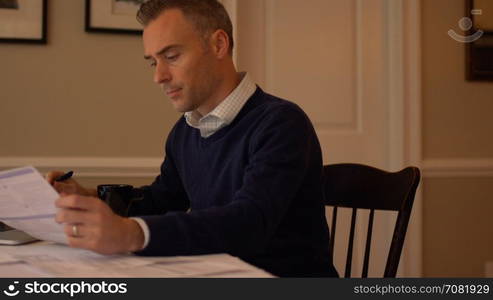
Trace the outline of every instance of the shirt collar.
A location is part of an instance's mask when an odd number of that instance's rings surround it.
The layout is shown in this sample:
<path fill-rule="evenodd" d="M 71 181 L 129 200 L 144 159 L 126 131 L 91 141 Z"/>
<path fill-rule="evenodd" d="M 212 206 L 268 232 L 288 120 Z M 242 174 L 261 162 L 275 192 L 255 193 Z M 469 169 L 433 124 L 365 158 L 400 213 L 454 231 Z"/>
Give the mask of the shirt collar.
<path fill-rule="evenodd" d="M 254 93 L 256 89 L 256 85 L 251 79 L 247 72 L 237 73 L 242 79 L 239 85 L 215 108 L 211 112 L 204 116 L 196 111 L 191 111 L 184 114 L 187 124 L 192 127 L 199 129 L 203 138 L 211 135 L 221 128 L 230 124 L 235 118 L 246 102 Z"/>

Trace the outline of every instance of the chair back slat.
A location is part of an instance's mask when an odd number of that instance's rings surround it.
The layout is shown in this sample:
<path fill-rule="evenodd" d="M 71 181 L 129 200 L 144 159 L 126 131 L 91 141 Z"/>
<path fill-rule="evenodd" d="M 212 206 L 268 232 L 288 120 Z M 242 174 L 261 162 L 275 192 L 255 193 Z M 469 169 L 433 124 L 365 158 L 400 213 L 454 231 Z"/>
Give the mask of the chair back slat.
<path fill-rule="evenodd" d="M 416 190 L 419 184 L 420 172 L 417 167 L 408 167 L 398 172 L 389 172 L 365 165 L 345 163 L 324 166 L 324 181 L 325 205 L 334 207 L 329 248 L 333 257 L 334 250 L 335 232 L 337 217 L 337 207 L 353 208 L 346 264 L 345 277 L 350 277 L 351 272 L 353 245 L 356 216 L 356 209 L 369 209 L 370 213 L 363 265 L 362 277 L 367 277 L 369 266 L 372 232 L 374 217 L 374 210 L 397 211 L 398 215 L 394 229 L 392 240 L 385 267 L 384 277 L 395 277 L 397 272 L 399 262 L 410 217 Z"/>
<path fill-rule="evenodd" d="M 357 209 L 353 208 L 352 213 L 351 220 L 350 235 L 349 233 L 348 246 L 347 257 L 346 262 L 345 277 L 348 278 L 351 276 L 352 258 L 353 252 L 353 248 L 355 228 L 357 213 Z"/>
<path fill-rule="evenodd" d="M 365 249 L 363 267 L 362 274 L 362 278 L 367 278 L 368 274 L 369 263 L 371 244 L 372 232 L 374 216 L 374 209 L 371 209 L 370 212 L 369 216 L 368 225 L 367 235 Z"/>
<path fill-rule="evenodd" d="M 337 217 L 338 207 L 336 206 L 334 206 L 332 212 L 333 212 L 332 215 L 331 230 L 329 242 L 329 247 L 332 258 L 331 262 L 332 260 L 333 262 L 334 254 L 334 248 L 336 231 Z"/>

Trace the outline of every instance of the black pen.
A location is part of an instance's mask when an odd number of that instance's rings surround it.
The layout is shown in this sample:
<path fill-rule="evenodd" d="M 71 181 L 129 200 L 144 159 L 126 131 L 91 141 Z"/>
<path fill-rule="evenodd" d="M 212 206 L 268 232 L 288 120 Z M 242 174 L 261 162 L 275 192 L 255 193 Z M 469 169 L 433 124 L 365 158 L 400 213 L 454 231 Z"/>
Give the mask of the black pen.
<path fill-rule="evenodd" d="M 74 172 L 72 171 L 70 171 L 56 178 L 55 181 L 59 182 L 67 180 L 71 178 Z"/>

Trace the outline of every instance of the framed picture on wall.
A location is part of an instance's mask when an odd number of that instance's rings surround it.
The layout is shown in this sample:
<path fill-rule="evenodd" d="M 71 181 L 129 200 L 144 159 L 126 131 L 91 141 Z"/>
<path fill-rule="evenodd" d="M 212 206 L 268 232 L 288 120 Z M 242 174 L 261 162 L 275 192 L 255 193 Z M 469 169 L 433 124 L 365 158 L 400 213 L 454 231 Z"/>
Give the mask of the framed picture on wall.
<path fill-rule="evenodd" d="M 467 31 L 467 35 L 464 37 L 466 46 L 466 79 L 473 81 L 493 81 L 493 0 L 466 0 L 466 14 L 467 26 L 462 25 Z"/>
<path fill-rule="evenodd" d="M 0 42 L 15 43 L 33 43 L 46 44 L 47 0 L 0 0 Z"/>
<path fill-rule="evenodd" d="M 88 32 L 101 32 L 112 33 L 135 34 L 142 34 L 142 27 L 136 18 L 136 14 L 141 4 L 147 0 L 86 0 L 85 29 Z"/>

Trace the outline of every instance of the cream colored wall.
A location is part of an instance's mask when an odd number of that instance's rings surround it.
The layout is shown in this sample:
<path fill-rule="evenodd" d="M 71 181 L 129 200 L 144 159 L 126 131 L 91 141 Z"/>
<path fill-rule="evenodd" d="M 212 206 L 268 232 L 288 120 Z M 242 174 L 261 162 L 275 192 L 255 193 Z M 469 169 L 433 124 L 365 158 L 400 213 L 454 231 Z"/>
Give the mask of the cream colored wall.
<path fill-rule="evenodd" d="M 238 2 L 237 30 L 238 38 L 236 42 L 237 62 L 237 67 L 241 70 L 247 70 L 254 81 L 265 90 L 266 86 L 266 80 L 265 67 L 266 63 L 265 52 L 266 47 L 265 34 L 265 4 L 263 0 L 250 0 L 247 2 Z M 256 15 L 256 19 L 251 17 Z"/>
<path fill-rule="evenodd" d="M 423 191 L 424 203 L 424 242 L 424 255 L 423 259 L 424 271 L 424 276 L 429 277 L 483 277 L 485 261 L 493 261 L 493 223 L 492 219 L 493 205 L 491 189 L 493 185 L 493 177 L 472 177 L 470 178 L 433 178 L 425 179 Z"/>
<path fill-rule="evenodd" d="M 423 9 L 423 24 L 422 28 L 423 44 L 423 139 L 423 157 L 428 158 L 452 158 L 457 157 L 480 158 L 493 156 L 493 141 L 490 137 L 493 125 L 491 114 L 493 110 L 493 83 L 465 82 L 465 49 L 464 44 L 456 42 L 446 34 L 449 29 L 453 29 L 461 33 L 457 23 L 460 18 L 464 16 L 464 0 L 441 0 L 427 1 L 422 1 Z"/>
<path fill-rule="evenodd" d="M 431 160 L 444 160 L 452 166 L 460 159 L 467 165 L 473 165 L 473 159 L 483 159 L 487 161 L 493 159 L 493 140 L 490 135 L 493 130 L 493 120 L 491 116 L 493 109 L 493 82 L 465 82 L 464 45 L 448 38 L 447 31 L 453 29 L 462 34 L 457 23 L 460 18 L 464 16 L 464 0 L 426 0 L 422 2 L 422 28 L 423 112 L 423 156 L 424 162 Z M 472 177 L 444 172 L 436 177 L 425 177 L 423 181 L 423 259 L 424 276 L 430 277 L 471 277 L 484 275 L 484 262 L 493 260 L 493 198 L 491 190 L 493 183 L 490 170 L 489 174 L 482 176 L 473 172 Z"/>
<path fill-rule="evenodd" d="M 0 156 L 63 157 L 81 156 L 86 157 L 162 157 L 164 140 L 178 116 L 152 79 L 151 69 L 144 61 L 140 35 L 92 34 L 84 32 L 84 0 L 50 0 L 48 4 L 48 45 L 0 44 Z"/>

